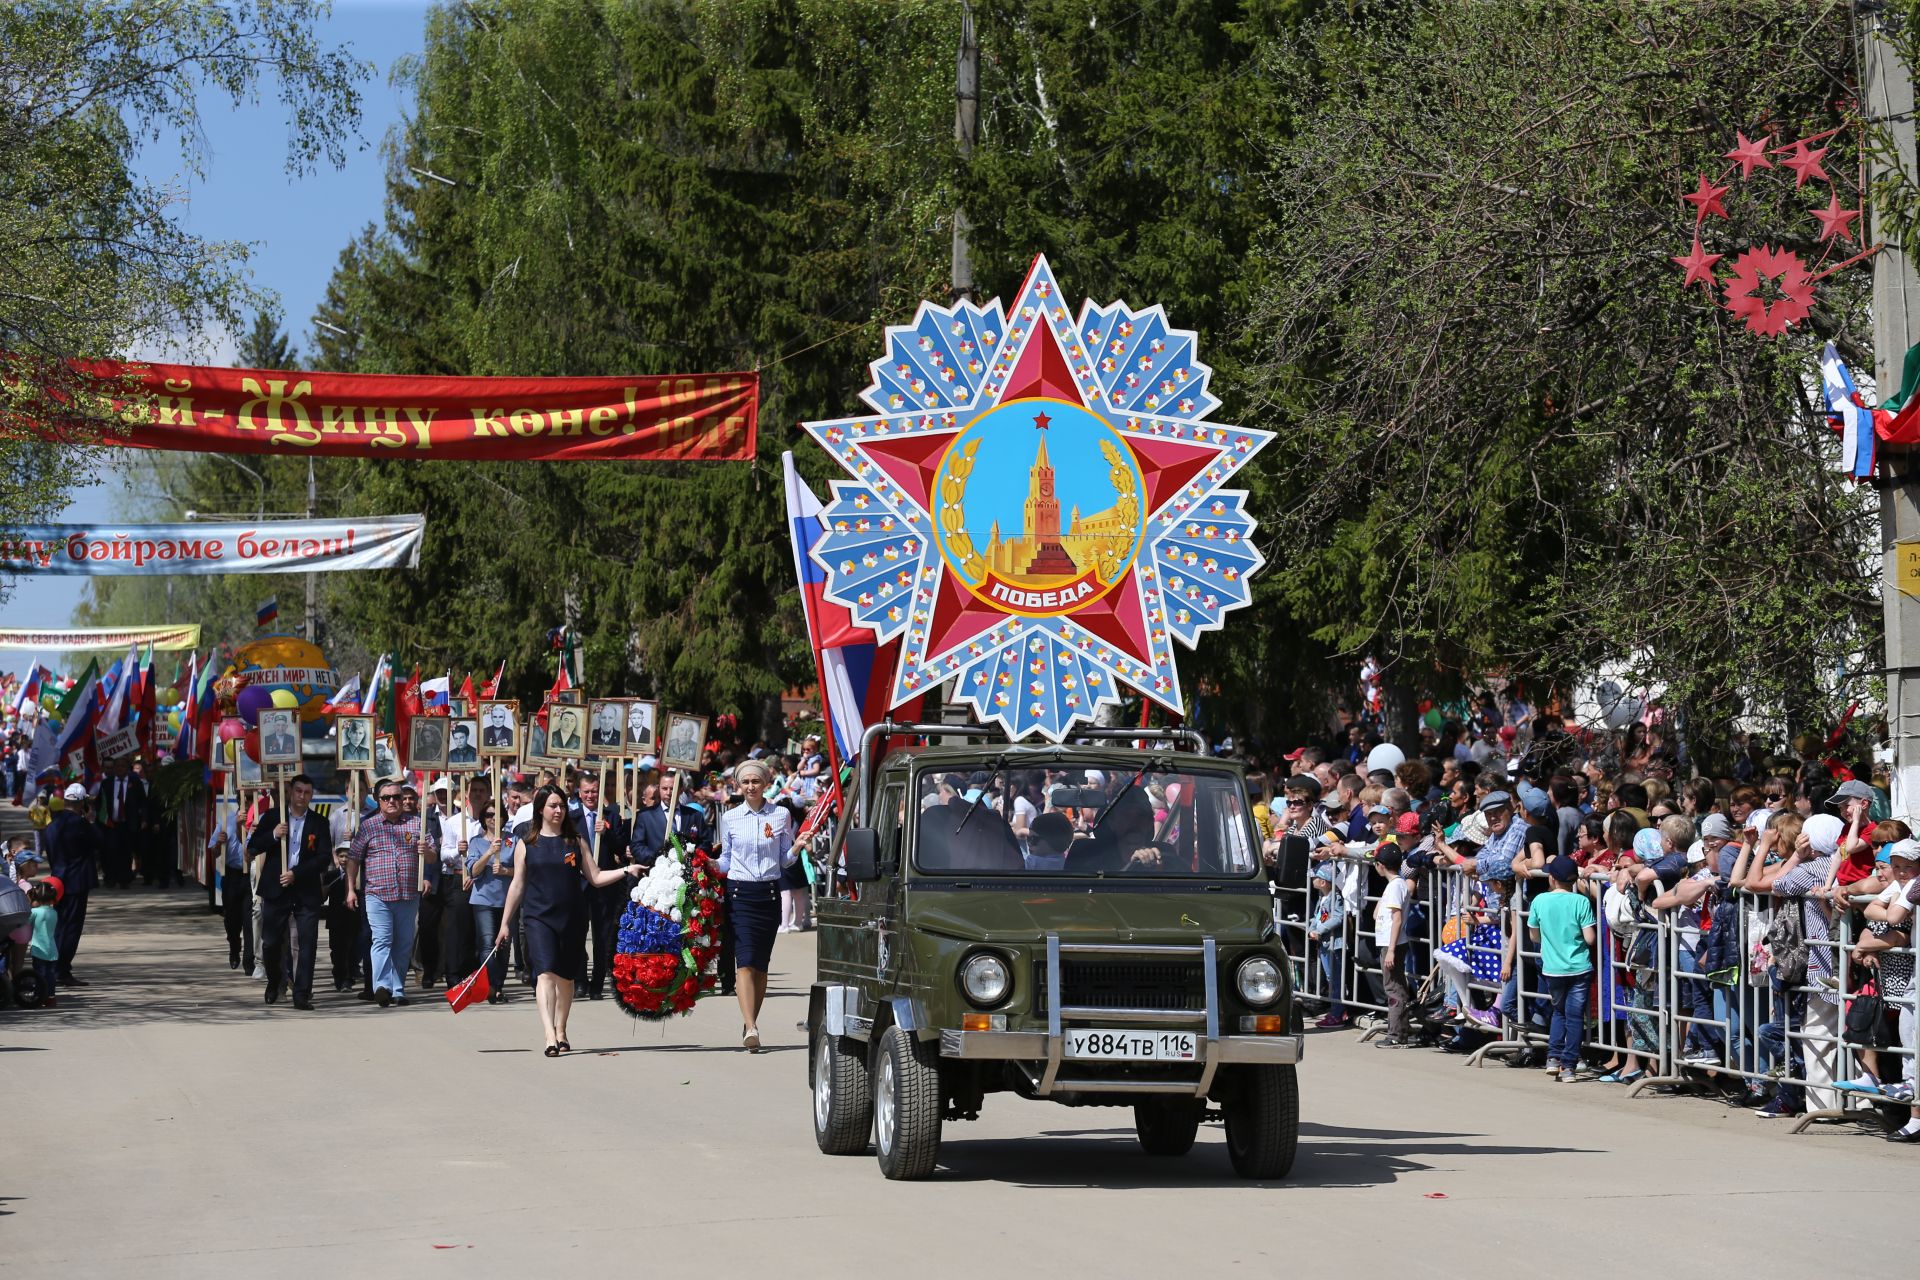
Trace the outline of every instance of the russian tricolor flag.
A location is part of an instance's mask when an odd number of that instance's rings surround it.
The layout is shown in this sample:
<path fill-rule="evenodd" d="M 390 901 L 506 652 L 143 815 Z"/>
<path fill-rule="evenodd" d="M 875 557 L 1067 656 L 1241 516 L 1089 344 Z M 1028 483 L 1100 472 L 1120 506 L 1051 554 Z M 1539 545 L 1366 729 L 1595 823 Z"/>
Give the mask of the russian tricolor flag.
<path fill-rule="evenodd" d="M 878 645 L 870 629 L 856 625 L 848 609 L 825 598 L 826 574 L 808 553 L 825 533 L 822 504 L 799 476 L 790 451 L 782 454 L 787 509 L 798 582 L 809 633 L 816 654 L 825 717 L 838 761 L 850 761 L 857 757 L 865 727 L 886 718 L 890 675 L 897 644 Z"/>
<path fill-rule="evenodd" d="M 1829 424 L 1841 433 L 1842 442 L 1837 469 L 1846 472 L 1856 480 L 1870 479 L 1874 475 L 1876 434 L 1873 412 L 1866 407 L 1850 372 L 1838 355 L 1834 343 L 1828 342 L 1823 352 L 1821 367 Z"/>
<path fill-rule="evenodd" d="M 256 624 L 260 627 L 264 627 L 276 620 L 278 612 L 277 597 L 269 599 L 260 605 L 256 611 Z"/>

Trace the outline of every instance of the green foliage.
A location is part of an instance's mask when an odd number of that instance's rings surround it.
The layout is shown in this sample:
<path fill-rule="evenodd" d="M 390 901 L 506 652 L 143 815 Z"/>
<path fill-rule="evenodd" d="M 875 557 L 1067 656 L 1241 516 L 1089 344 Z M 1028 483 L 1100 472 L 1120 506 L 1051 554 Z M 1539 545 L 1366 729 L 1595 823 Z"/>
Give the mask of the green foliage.
<path fill-rule="evenodd" d="M 288 114 L 288 166 L 300 171 L 324 159 L 338 163 L 357 120 L 360 66 L 319 46 L 312 34 L 313 6 L 281 0 L 226 3 L 112 5 L 49 0 L 0 10 L 0 247 L 0 347 L 22 376 L 0 378 L 0 521 L 44 520 L 88 474 L 94 459 L 81 447 L 123 429 L 107 410 L 99 386 L 72 373 L 66 360 L 121 358 L 140 346 L 215 324 L 232 324 L 255 296 L 242 275 L 243 247 L 204 241 L 185 228 L 175 194 L 138 179 L 132 166 L 139 147 L 165 141 L 194 161 L 201 97 L 208 91 L 237 105 L 254 103 L 262 82 L 271 79 Z"/>
<path fill-rule="evenodd" d="M 1348 654 L 1377 653 L 1405 684 L 1445 687 L 1499 669 L 1550 680 L 1620 661 L 1705 722 L 1747 708 L 1803 713 L 1830 695 L 1830 673 L 1873 639 L 1872 509 L 1831 472 L 1832 434 L 1805 398 L 1823 340 L 1834 337 L 1859 365 L 1868 334 L 1866 267 L 1823 281 L 1814 320 L 1785 339 L 1755 338 L 1672 265 L 1693 237 L 1693 208 L 1676 197 L 1721 170 L 1736 129 L 1784 142 L 1840 125 L 1853 54 L 1845 12 L 1792 7 L 1436 5 L 1394 24 L 1369 7 L 1331 17 L 1297 45 L 1275 51 L 1269 77 L 1282 84 L 1341 66 L 1274 149 L 1273 225 L 1254 328 L 1273 339 L 1255 394 L 1298 409 L 1303 424 L 1266 463 L 1284 479 L 1265 518 L 1277 561 L 1268 582 L 1317 640 Z M 1780 244 L 1819 260 L 1809 213 L 1829 192 L 1773 175 L 1740 184 L 1701 232 L 1706 251 L 1734 256 L 1753 244 Z M 1828 141 L 1827 169 L 1846 184 L 1857 156 L 1846 132 Z"/>

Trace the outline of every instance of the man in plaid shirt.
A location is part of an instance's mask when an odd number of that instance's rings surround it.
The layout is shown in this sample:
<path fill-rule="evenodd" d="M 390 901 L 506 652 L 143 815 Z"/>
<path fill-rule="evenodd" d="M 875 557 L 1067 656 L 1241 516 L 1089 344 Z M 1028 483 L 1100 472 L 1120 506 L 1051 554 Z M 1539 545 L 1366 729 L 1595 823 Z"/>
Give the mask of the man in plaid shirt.
<path fill-rule="evenodd" d="M 400 782 L 388 779 L 377 786 L 378 814 L 361 826 L 349 849 L 350 879 L 347 900 L 348 909 L 356 909 L 360 893 L 366 893 L 376 1003 L 385 1008 L 392 1002 L 408 1004 L 403 984 L 411 956 L 417 917 L 421 854 L 430 851 L 418 817 L 406 814 L 402 806 L 403 794 Z"/>

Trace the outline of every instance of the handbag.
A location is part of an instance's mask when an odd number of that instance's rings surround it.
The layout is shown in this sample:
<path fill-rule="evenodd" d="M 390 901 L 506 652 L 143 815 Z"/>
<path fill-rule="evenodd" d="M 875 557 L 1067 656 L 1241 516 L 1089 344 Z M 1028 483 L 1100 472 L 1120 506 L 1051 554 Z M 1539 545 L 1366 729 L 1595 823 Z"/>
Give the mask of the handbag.
<path fill-rule="evenodd" d="M 1892 1047 L 1892 1042 L 1888 1033 L 1885 1004 L 1875 984 L 1870 984 L 1856 996 L 1847 1009 L 1845 1024 L 1845 1039 L 1850 1043 L 1861 1047 L 1879 1049 Z"/>

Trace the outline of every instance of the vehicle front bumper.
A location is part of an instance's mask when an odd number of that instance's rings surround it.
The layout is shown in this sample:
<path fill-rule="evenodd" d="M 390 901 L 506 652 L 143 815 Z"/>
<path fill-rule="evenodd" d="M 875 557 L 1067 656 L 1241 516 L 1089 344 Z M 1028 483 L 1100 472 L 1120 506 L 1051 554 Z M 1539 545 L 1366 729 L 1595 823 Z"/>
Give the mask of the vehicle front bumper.
<path fill-rule="evenodd" d="M 1000 1060 L 1042 1063 L 1057 1059 L 1064 1051 L 1064 1042 L 1056 1049 L 1048 1033 L 1039 1031 L 970 1031 L 942 1030 L 940 1038 L 941 1057 L 963 1060 Z M 1292 1065 L 1300 1062 L 1303 1054 L 1304 1037 L 1293 1035 L 1231 1035 L 1208 1041 L 1204 1036 L 1199 1039 L 1196 1063 Z"/>

